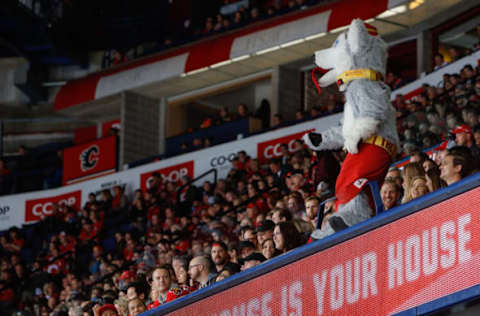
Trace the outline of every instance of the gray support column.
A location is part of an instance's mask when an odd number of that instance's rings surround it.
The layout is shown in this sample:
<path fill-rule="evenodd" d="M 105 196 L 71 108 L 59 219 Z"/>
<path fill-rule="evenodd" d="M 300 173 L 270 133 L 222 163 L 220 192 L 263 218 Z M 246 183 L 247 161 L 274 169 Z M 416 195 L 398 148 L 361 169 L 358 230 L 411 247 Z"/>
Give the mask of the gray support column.
<path fill-rule="evenodd" d="M 423 73 L 428 73 L 432 71 L 432 61 L 433 57 L 431 51 L 432 45 L 431 32 L 426 30 L 419 33 L 417 37 L 417 75 L 419 76 Z"/>
<path fill-rule="evenodd" d="M 125 103 L 126 103 L 125 99 L 126 99 L 125 95 L 126 91 L 121 94 L 122 96 L 120 102 L 121 103 L 120 108 L 120 118 L 121 126 L 119 136 L 117 139 L 118 161 L 118 169 L 120 170 L 124 170 L 128 168 L 124 168 L 125 161 L 124 154 L 124 141 L 125 137 L 126 117 L 126 110 Z"/>
<path fill-rule="evenodd" d="M 278 98 L 278 107 L 277 111 L 274 111 L 273 114 L 280 113 L 286 121 L 295 119 L 295 113 L 297 109 L 302 107 L 301 98 L 302 89 L 301 85 L 302 75 L 301 71 L 298 69 L 285 66 L 281 66 L 279 69 Z"/>
<path fill-rule="evenodd" d="M 97 129 L 97 139 L 100 139 L 102 136 L 103 129 L 102 128 L 102 124 L 103 126 L 102 122 L 98 122 L 96 123 Z"/>
<path fill-rule="evenodd" d="M 158 121 L 159 127 L 158 125 L 159 131 L 159 154 L 161 154 L 165 153 L 166 147 L 166 119 L 168 102 L 166 97 L 162 97 L 160 100 L 159 105 Z"/>
<path fill-rule="evenodd" d="M 271 77 L 271 97 L 270 102 L 271 112 L 270 123 L 272 123 L 272 119 L 273 115 L 274 114 L 279 112 L 280 88 L 280 68 L 279 66 L 275 66 Z"/>
<path fill-rule="evenodd" d="M 161 124 L 160 119 L 161 115 L 160 111 L 159 100 L 144 96 L 130 91 L 125 91 L 122 95 L 121 116 L 122 128 L 120 132 L 120 147 L 119 162 L 120 166 L 146 158 L 160 154 L 160 146 Z"/>
<path fill-rule="evenodd" d="M 20 105 L 28 103 L 30 99 L 15 85 L 24 85 L 27 81 L 27 75 L 30 65 L 28 61 L 23 58 L 16 58 L 0 58 L 0 103 L 17 107 Z"/>

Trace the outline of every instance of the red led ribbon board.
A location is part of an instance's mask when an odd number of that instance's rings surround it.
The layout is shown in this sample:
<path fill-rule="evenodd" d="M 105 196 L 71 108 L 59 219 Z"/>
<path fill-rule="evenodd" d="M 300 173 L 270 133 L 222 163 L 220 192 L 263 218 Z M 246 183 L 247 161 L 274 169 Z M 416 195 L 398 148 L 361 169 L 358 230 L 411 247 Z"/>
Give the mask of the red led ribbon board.
<path fill-rule="evenodd" d="M 175 311 L 171 315 L 282 315 L 390 315 L 414 307 L 480 283 L 480 211 L 480 187 L 467 192 L 327 249 Z"/>

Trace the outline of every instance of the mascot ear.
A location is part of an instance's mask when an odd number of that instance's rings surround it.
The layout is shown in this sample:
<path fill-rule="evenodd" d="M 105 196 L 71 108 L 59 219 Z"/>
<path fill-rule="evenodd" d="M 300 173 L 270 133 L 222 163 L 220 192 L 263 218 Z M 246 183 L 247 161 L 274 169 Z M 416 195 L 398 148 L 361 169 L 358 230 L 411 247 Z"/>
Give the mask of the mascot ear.
<path fill-rule="evenodd" d="M 366 27 L 364 23 L 361 19 L 354 19 L 351 23 L 348 30 L 347 36 L 347 40 L 349 44 L 351 52 L 355 54 L 363 50 L 367 47 L 369 42 L 370 36 Z"/>

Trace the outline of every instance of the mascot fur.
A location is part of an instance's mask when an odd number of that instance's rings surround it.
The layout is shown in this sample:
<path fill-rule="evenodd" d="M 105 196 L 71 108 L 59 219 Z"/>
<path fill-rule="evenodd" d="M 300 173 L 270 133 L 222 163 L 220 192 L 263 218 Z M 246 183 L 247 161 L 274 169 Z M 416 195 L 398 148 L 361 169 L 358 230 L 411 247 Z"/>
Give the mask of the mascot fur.
<path fill-rule="evenodd" d="M 373 212 L 373 200 L 369 190 L 365 188 L 369 181 L 376 180 L 381 185 L 390 165 L 394 160 L 399 143 L 396 125 L 395 111 L 390 101 L 390 89 L 382 81 L 386 71 L 387 53 L 387 45 L 377 34 L 375 28 L 366 24 L 361 19 L 355 19 L 351 23 L 348 30 L 337 38 L 332 47 L 315 53 L 315 62 L 318 67 L 329 70 L 317 82 L 322 88 L 337 82 L 340 91 L 345 91 L 346 101 L 344 106 L 343 125 L 332 128 L 320 134 L 312 133 L 304 135 L 303 140 L 314 151 L 345 149 L 347 154 L 336 182 L 335 192 L 336 198 L 336 211 L 322 230 L 314 230 L 311 238 L 320 239 L 370 218 Z"/>

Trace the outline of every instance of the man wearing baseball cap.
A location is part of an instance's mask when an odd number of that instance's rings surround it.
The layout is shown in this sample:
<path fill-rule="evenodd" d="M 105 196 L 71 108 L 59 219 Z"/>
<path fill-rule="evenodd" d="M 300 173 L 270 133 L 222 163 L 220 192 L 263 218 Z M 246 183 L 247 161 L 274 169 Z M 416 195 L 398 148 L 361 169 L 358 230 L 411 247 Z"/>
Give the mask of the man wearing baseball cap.
<path fill-rule="evenodd" d="M 457 146 L 464 146 L 470 149 L 475 161 L 474 165 L 478 168 L 480 159 L 480 148 L 477 147 L 474 141 L 473 134 L 471 127 L 465 124 L 462 124 L 453 129 L 451 133 L 455 135 L 455 142 Z"/>
<path fill-rule="evenodd" d="M 253 253 L 244 258 L 240 259 L 239 263 L 242 265 L 241 268 L 242 272 L 244 270 L 246 270 L 259 264 L 265 261 L 266 261 L 266 259 L 263 255 L 263 254 L 256 252 Z"/>
<path fill-rule="evenodd" d="M 264 240 L 273 238 L 273 232 L 275 225 L 274 221 L 268 220 L 263 220 L 263 221 L 257 224 L 256 233 L 257 231 L 257 239 L 258 243 L 257 244 L 260 249 Z"/>
<path fill-rule="evenodd" d="M 119 315 L 117 310 L 113 304 L 106 304 L 102 306 L 98 306 L 94 307 L 94 315 L 97 316 L 117 316 Z"/>

